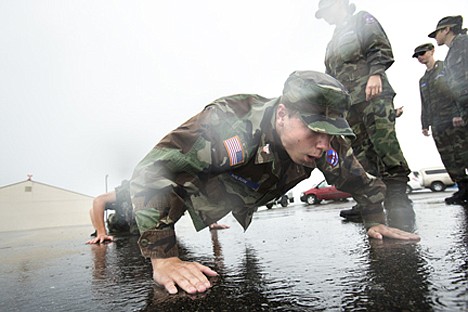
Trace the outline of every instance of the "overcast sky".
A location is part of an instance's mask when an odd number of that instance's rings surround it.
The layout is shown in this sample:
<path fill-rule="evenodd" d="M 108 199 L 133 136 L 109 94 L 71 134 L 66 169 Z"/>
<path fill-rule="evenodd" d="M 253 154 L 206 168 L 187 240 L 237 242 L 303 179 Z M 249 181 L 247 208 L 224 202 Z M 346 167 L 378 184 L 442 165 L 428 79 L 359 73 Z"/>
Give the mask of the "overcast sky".
<path fill-rule="evenodd" d="M 238 93 L 255 93 L 268 97 L 280 96 L 285 78 L 294 70 L 324 70 L 323 62 L 326 45 L 331 37 L 333 27 L 314 17 L 319 0 L 222 0 L 80 1 L 2 0 L 0 4 L 0 126 L 0 186 L 23 181 L 31 173 L 34 180 L 93 196 L 105 191 L 106 174 L 109 191 L 131 175 L 134 167 L 162 137 L 218 97 Z M 384 1 L 372 0 L 355 0 L 357 9 L 369 11 L 381 22 L 392 44 L 396 61 L 387 72 L 396 93 L 395 106 L 404 106 L 405 113 L 397 121 L 397 129 L 402 148 L 412 170 L 442 164 L 432 139 L 422 136 L 420 129 L 420 105 L 418 81 L 426 68 L 410 57 L 416 45 L 432 41 L 426 35 L 434 30 L 439 19 L 445 16 L 461 14 L 468 18 L 468 0 L 425 1 L 401 0 Z M 436 48 L 436 58 L 444 59 L 447 48 Z"/>

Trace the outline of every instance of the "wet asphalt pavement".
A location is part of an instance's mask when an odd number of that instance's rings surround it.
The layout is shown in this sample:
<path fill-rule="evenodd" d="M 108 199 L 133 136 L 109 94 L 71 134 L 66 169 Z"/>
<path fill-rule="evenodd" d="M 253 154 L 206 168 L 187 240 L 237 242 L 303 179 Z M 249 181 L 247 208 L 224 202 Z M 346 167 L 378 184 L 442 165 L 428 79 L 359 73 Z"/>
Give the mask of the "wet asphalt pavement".
<path fill-rule="evenodd" d="M 411 195 L 416 213 L 416 231 L 423 239 L 419 242 L 381 241 L 369 240 L 361 224 L 343 222 L 338 215 L 340 209 L 350 207 L 354 202 L 340 203 L 332 202 L 315 206 L 307 206 L 298 202 L 287 207 L 261 208 L 255 216 L 250 228 L 245 233 L 230 215 L 221 221 L 232 226 L 227 230 L 195 232 L 187 215 L 176 226 L 184 259 L 200 261 L 216 270 L 220 276 L 211 280 L 214 286 L 206 293 L 193 296 L 182 293 L 170 296 L 152 282 L 150 262 L 140 256 L 135 236 L 121 237 L 111 244 L 90 246 L 83 244 L 89 237 L 90 227 L 59 228 L 21 232 L 3 232 L 0 241 L 0 311 L 299 311 L 468 311 L 468 210 L 460 206 L 445 206 L 443 199 L 451 194 L 452 190 L 440 193 L 422 192 Z"/>

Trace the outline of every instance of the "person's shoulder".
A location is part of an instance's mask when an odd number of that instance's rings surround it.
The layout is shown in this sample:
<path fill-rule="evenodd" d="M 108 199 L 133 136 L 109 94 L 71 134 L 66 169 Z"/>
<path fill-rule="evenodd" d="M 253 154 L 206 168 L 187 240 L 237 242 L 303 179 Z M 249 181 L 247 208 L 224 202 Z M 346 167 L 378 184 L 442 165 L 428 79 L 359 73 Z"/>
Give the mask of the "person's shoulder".
<path fill-rule="evenodd" d="M 442 70 L 444 66 L 444 62 L 441 60 L 436 60 L 434 67 L 437 69 L 438 69 Z"/>
<path fill-rule="evenodd" d="M 241 117 L 248 113 L 252 108 L 254 106 L 262 106 L 268 102 L 272 100 L 272 99 L 264 97 L 260 95 L 256 94 L 233 94 L 235 95 L 226 96 L 218 99 L 212 102 L 209 106 L 215 106 L 222 110 L 226 112 L 233 112 L 239 117 Z"/>
<path fill-rule="evenodd" d="M 453 40 L 454 46 L 459 46 L 465 48 L 468 46 L 468 35 L 466 34 L 460 34 L 456 36 L 454 42 Z"/>
<path fill-rule="evenodd" d="M 359 11 L 354 15 L 355 19 L 359 21 L 360 23 L 369 25 L 372 24 L 377 24 L 379 23 L 377 19 L 370 13 L 366 11 Z"/>

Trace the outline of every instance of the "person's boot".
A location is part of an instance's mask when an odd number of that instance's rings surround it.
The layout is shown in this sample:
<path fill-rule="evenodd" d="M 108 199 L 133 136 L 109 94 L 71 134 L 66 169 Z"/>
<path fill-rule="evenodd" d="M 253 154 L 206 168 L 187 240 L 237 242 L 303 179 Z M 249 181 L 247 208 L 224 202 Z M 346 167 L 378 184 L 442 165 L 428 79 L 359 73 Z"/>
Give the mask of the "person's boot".
<path fill-rule="evenodd" d="M 468 204 L 468 188 L 467 186 L 468 182 L 459 182 L 458 185 L 459 190 L 452 195 L 452 196 L 445 198 L 445 203 L 448 205 L 463 205 Z"/>
<path fill-rule="evenodd" d="M 384 206 L 387 214 L 387 218 L 389 226 L 398 228 L 407 231 L 414 231 L 415 221 L 415 213 L 413 209 L 413 205 L 406 192 L 406 183 L 398 181 L 386 181 L 387 191 L 386 196 L 384 202 Z"/>
<path fill-rule="evenodd" d="M 357 222 L 362 222 L 361 207 L 357 204 L 350 209 L 345 209 L 340 211 L 340 217 L 341 217 L 348 221 Z"/>

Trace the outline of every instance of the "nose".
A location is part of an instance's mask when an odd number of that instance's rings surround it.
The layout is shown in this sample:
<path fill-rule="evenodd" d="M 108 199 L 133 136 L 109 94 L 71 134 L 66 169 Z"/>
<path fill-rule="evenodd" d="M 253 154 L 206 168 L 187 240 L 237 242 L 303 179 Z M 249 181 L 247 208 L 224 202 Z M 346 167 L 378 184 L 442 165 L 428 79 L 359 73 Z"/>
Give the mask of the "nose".
<path fill-rule="evenodd" d="M 331 149 L 330 148 L 330 144 L 332 137 L 331 135 L 327 134 L 320 134 L 318 139 L 316 147 L 323 150 L 323 151 Z"/>

